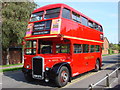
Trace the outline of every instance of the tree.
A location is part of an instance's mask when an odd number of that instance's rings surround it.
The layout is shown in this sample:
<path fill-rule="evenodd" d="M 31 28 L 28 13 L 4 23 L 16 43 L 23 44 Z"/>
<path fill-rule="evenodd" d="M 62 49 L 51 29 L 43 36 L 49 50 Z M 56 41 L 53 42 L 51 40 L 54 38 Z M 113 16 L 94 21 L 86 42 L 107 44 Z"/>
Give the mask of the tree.
<path fill-rule="evenodd" d="M 31 13 L 37 5 L 33 2 L 27 1 L 29 2 L 3 2 L 2 5 L 2 11 L 1 9 L 2 13 L 2 45 L 3 51 L 8 52 L 10 46 L 15 45 L 13 46 L 20 45 L 21 42 L 23 37 L 24 37 L 26 30 L 26 26 L 27 28 L 28 21 L 30 17 Z M 6 58 L 8 55 L 7 53 L 7 55 Z M 8 61 L 8 58 L 7 59 Z"/>

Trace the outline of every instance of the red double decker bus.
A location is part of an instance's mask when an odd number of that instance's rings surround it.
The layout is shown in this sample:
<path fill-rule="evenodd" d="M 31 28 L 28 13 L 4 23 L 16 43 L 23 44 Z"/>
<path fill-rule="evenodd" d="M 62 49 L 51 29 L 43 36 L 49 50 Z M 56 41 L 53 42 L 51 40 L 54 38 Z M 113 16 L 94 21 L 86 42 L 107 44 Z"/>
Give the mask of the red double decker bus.
<path fill-rule="evenodd" d="M 71 78 L 82 73 L 92 70 L 98 71 L 101 67 L 102 60 L 101 51 L 102 53 L 103 36 L 103 32 L 102 25 L 88 17 L 74 9 L 67 5 L 63 4 L 49 4 L 51 5 L 44 6 L 33 11 L 29 22 L 27 30 L 26 35 L 24 38 L 25 42 L 24 55 L 24 65 L 23 70 L 22 70 L 26 79 L 26 80 L 31 81 L 35 79 L 44 80 L 47 82 L 50 80 L 54 80 L 57 86 L 61 87 L 66 85 L 70 80 L 71 82 Z"/>

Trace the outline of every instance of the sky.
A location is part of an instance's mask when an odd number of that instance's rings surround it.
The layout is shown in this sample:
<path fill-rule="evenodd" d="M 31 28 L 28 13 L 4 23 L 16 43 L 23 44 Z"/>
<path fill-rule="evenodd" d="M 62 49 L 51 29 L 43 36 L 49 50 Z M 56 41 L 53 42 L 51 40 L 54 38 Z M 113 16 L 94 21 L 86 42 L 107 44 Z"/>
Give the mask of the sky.
<path fill-rule="evenodd" d="M 59 3 L 63 3 L 68 5 L 80 12 L 84 14 L 89 17 L 98 22 L 103 26 L 104 32 L 104 37 L 107 37 L 110 43 L 112 43 L 117 44 L 118 42 L 118 4 L 117 0 L 116 2 L 111 1 L 111 2 L 106 1 L 105 3 L 104 1 L 98 2 L 93 1 L 91 2 L 86 2 L 88 1 L 82 2 L 84 1 L 80 2 L 80 1 L 75 2 L 71 0 L 71 2 L 68 2 L 64 0 L 65 1 L 59 2 L 51 0 L 51 2 L 46 2 L 42 1 L 42 2 L 38 0 L 35 0 L 35 1 L 39 6 L 37 7 L 41 7 L 49 4 Z"/>

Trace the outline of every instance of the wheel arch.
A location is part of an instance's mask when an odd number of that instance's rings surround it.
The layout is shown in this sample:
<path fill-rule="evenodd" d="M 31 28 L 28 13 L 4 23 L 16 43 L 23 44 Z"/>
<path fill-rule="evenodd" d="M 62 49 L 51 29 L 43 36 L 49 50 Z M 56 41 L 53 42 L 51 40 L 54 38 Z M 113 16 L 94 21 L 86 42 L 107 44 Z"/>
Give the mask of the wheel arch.
<path fill-rule="evenodd" d="M 51 69 L 51 77 L 53 77 L 53 78 L 57 76 L 58 75 L 60 70 L 62 66 L 66 66 L 67 67 L 69 71 L 70 77 L 70 79 L 72 75 L 72 71 L 69 63 L 65 62 L 61 62 L 63 63 L 58 63 L 54 65 Z"/>
<path fill-rule="evenodd" d="M 99 61 L 99 69 L 101 69 L 102 63 L 101 64 L 101 59 L 99 57 L 95 60 L 98 61 Z"/>

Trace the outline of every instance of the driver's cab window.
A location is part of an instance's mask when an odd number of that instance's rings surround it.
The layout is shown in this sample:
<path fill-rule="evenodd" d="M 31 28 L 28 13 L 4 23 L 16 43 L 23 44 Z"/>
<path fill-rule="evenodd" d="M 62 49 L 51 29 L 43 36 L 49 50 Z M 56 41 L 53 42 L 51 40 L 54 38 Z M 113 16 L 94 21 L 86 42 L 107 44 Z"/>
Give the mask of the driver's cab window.
<path fill-rule="evenodd" d="M 51 45 L 41 45 L 41 52 L 42 54 L 46 54 L 49 53 L 47 54 L 52 53 Z"/>
<path fill-rule="evenodd" d="M 39 46 L 38 53 L 41 54 L 48 54 L 52 53 L 52 42 L 50 41 L 45 41 L 39 40 Z"/>

